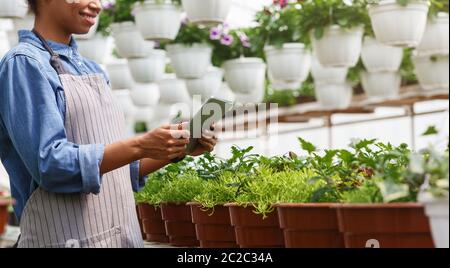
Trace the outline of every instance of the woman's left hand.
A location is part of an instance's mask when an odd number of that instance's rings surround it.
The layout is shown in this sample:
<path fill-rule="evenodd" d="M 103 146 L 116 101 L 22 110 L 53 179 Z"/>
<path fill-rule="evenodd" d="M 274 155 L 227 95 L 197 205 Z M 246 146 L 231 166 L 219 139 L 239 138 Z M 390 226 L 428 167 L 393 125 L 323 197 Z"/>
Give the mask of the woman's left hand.
<path fill-rule="evenodd" d="M 214 149 L 216 145 L 218 140 L 214 133 L 214 127 L 212 127 L 212 131 L 208 130 L 204 131 L 202 137 L 199 141 L 199 146 L 189 155 L 193 156 L 199 156 L 207 152 L 212 152 Z"/>

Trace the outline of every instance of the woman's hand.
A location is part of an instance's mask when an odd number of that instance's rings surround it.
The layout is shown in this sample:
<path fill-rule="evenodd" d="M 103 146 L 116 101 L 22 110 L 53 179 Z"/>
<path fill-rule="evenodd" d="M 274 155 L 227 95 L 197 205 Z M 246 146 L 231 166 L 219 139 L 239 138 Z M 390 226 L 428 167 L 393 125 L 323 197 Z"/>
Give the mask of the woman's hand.
<path fill-rule="evenodd" d="M 189 132 L 181 128 L 180 125 L 167 125 L 151 131 L 136 138 L 136 140 L 140 149 L 142 158 L 149 158 L 157 160 L 170 160 L 185 156 L 185 150 L 186 146 L 189 142 Z"/>
<path fill-rule="evenodd" d="M 203 131 L 202 136 L 202 137 L 199 141 L 200 146 L 199 146 L 189 155 L 193 156 L 198 156 L 204 154 L 205 152 L 209 152 L 213 151 L 216 145 L 218 140 L 217 139 L 214 132 L 214 126 L 211 126 L 211 131 L 207 130 Z"/>

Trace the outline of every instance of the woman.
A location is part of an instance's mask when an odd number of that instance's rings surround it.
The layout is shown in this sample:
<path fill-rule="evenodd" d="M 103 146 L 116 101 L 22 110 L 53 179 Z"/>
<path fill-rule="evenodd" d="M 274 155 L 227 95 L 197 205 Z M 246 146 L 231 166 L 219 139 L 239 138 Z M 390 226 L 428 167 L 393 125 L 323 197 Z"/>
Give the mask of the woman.
<path fill-rule="evenodd" d="M 21 236 L 17 247 L 143 247 L 132 193 L 143 186 L 145 176 L 168 164 L 174 159 L 185 157 L 185 146 L 188 142 L 188 133 L 177 126 L 165 126 L 135 138 L 124 139 L 124 122 L 122 112 L 113 100 L 106 77 L 98 65 L 81 57 L 71 34 L 86 34 L 94 24 L 101 10 L 100 0 L 63 1 L 59 0 L 28 0 L 29 5 L 36 16 L 34 31 L 19 31 L 20 43 L 5 56 L 0 65 L 0 157 L 9 174 L 12 194 L 16 201 L 15 212 L 20 220 Z M 196 156 L 213 149 L 217 139 L 205 136 L 201 141 L 201 145 L 192 155 Z"/>

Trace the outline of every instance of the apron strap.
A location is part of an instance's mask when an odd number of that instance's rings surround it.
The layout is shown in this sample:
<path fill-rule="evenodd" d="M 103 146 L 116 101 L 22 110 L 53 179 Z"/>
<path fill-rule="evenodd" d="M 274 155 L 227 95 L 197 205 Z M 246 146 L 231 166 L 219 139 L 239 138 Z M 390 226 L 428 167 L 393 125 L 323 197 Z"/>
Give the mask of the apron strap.
<path fill-rule="evenodd" d="M 52 48 L 51 48 L 46 40 L 34 29 L 32 31 L 38 38 L 41 42 L 45 49 L 49 52 L 51 56 L 50 63 L 53 68 L 54 68 L 58 75 L 66 74 L 68 73 L 65 69 L 60 59 L 60 56 L 54 52 Z"/>

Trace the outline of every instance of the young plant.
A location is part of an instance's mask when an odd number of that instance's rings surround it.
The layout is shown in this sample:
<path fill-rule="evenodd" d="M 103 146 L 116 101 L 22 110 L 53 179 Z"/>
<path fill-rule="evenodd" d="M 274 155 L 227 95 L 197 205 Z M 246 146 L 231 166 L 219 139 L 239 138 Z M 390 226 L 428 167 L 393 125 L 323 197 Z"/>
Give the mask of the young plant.
<path fill-rule="evenodd" d="M 179 44 L 183 44 L 189 46 L 190 46 L 196 43 L 204 43 L 209 44 L 210 40 L 209 39 L 209 33 L 207 29 L 199 27 L 198 25 L 192 24 L 188 22 L 183 22 L 183 23 L 178 33 L 176 38 L 172 42 L 172 43 Z"/>
<path fill-rule="evenodd" d="M 155 198 L 158 203 L 174 203 L 181 204 L 193 201 L 195 197 L 201 193 L 203 189 L 205 181 L 198 177 L 195 171 L 191 171 L 178 176 L 178 178 L 168 181 L 164 186 L 159 192 Z"/>

